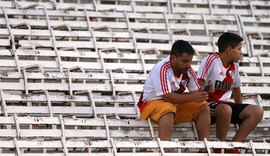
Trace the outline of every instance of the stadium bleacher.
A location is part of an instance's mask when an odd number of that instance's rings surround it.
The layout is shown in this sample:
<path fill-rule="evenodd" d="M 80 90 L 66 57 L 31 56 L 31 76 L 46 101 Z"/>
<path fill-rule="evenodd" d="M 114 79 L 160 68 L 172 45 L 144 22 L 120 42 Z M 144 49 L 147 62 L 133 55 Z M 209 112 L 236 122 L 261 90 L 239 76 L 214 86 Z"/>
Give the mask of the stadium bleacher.
<path fill-rule="evenodd" d="M 102 156 L 161 156 L 190 155 L 194 156 L 219 155 L 213 153 L 213 148 L 241 148 L 241 156 L 270 155 L 270 15 L 270 2 L 261 0 L 103 0 L 1 0 L 0 5 L 0 96 L 1 101 L 0 118 L 0 156 L 64 155 L 77 156 L 85 155 Z M 211 140 L 197 141 L 197 135 L 194 123 L 186 123 L 174 125 L 172 141 L 162 141 L 158 138 L 157 129 L 157 124 L 149 120 L 145 121 L 138 121 L 139 111 L 136 105 L 143 88 L 143 85 L 148 73 L 155 63 L 168 55 L 172 44 L 175 40 L 182 39 L 189 41 L 197 51 L 193 59 L 192 67 L 197 70 L 202 58 L 208 54 L 217 51 L 216 42 L 219 35 L 227 31 L 237 33 L 245 39 L 243 45 L 243 57 L 239 63 L 242 82 L 242 91 L 244 98 L 244 102 L 264 107 L 264 116 L 262 121 L 243 143 L 226 141 L 222 142 L 217 140 L 215 136 L 215 126 L 211 127 Z M 233 137 L 239 125 L 232 125 L 228 134 L 228 140 Z M 197 153 L 200 148 L 206 148 L 208 153 Z"/>

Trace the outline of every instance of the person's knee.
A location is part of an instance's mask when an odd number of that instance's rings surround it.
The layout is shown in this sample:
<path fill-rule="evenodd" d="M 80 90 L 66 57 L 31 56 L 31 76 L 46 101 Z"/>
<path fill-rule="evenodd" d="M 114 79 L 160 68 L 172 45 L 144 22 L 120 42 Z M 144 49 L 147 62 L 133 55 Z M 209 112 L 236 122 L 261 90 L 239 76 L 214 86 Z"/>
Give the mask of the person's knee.
<path fill-rule="evenodd" d="M 210 108 L 207 104 L 206 106 L 203 106 L 198 116 L 195 121 L 197 122 L 198 121 L 198 117 L 199 119 L 201 115 L 202 116 L 205 123 L 209 123 L 210 125 Z"/>
<path fill-rule="evenodd" d="M 158 124 L 163 127 L 168 128 L 173 126 L 174 124 L 175 117 L 175 113 L 173 112 L 167 112 L 167 113 L 161 116 L 158 121 Z"/>
<path fill-rule="evenodd" d="M 210 108 L 207 102 L 205 101 L 203 102 L 196 104 L 200 106 L 197 107 L 197 109 L 200 115 L 201 114 L 209 114 L 210 116 Z"/>
<path fill-rule="evenodd" d="M 249 116 L 253 116 L 257 118 L 258 119 L 262 119 L 264 112 L 262 107 L 254 105 L 251 105 L 249 106 L 250 108 L 248 111 Z"/>
<path fill-rule="evenodd" d="M 207 105 L 202 108 L 210 112 L 210 108 L 209 105 Z"/>
<path fill-rule="evenodd" d="M 232 114 L 232 110 L 230 106 L 228 105 L 223 104 L 219 104 L 216 108 L 215 111 L 215 115 L 217 118 L 222 117 L 222 118 L 226 118 L 230 119 Z"/>
<path fill-rule="evenodd" d="M 259 106 L 255 106 L 255 112 L 256 110 L 255 115 L 256 113 L 258 117 L 262 118 L 264 114 L 264 112 L 263 108 Z"/>
<path fill-rule="evenodd" d="M 169 112 L 164 115 L 168 118 L 174 119 L 175 115 L 175 113 L 173 112 Z"/>
<path fill-rule="evenodd" d="M 201 113 L 209 114 L 210 116 L 210 107 L 208 106 L 204 106 L 201 111 Z"/>
<path fill-rule="evenodd" d="M 172 121 L 173 122 L 175 117 L 175 113 L 173 112 L 167 112 L 167 113 L 161 116 L 159 120 L 159 121 L 162 120 Z"/>
<path fill-rule="evenodd" d="M 254 110 L 254 114 L 256 114 L 256 117 L 261 120 L 263 118 L 264 112 L 263 108 L 259 106 L 255 106 Z"/>

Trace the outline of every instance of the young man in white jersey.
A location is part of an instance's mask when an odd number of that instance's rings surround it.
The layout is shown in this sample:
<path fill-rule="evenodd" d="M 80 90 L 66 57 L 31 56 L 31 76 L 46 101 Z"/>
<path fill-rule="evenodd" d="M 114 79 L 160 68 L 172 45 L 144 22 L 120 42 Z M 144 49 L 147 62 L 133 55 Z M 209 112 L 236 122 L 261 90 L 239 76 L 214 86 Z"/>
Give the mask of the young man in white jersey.
<path fill-rule="evenodd" d="M 202 140 L 205 138 L 209 139 L 210 123 L 210 110 L 207 102 L 205 101 L 208 97 L 207 92 L 198 92 L 199 86 L 194 70 L 191 67 L 191 62 L 195 52 L 191 45 L 187 42 L 182 40 L 178 40 L 173 44 L 170 56 L 160 61 L 153 67 L 146 80 L 144 85 L 144 89 L 138 104 L 141 113 L 139 118 L 142 120 L 149 118 L 158 123 L 159 136 L 161 140 L 170 140 L 174 123 L 195 122 L 198 133 L 198 140 Z M 184 93 L 187 86 L 189 93 Z"/>
<path fill-rule="evenodd" d="M 241 52 L 243 38 L 235 34 L 227 32 L 221 35 L 218 40 L 218 44 L 219 52 L 217 53 L 211 54 L 202 60 L 201 64 L 197 73 L 197 77 L 200 85 L 203 86 L 209 81 L 214 87 L 213 92 L 209 93 L 208 101 L 210 105 L 211 117 L 211 123 L 216 123 L 216 132 L 217 138 L 221 141 L 225 140 L 231 123 L 235 123 L 239 124 L 239 129 L 236 133 L 232 140 L 236 142 L 242 142 L 261 120 L 263 115 L 263 110 L 261 107 L 254 105 L 242 104 L 241 90 L 240 89 L 241 84 L 239 72 L 237 63 L 240 59 L 242 54 L 242 50 Z M 232 149 L 230 150 L 225 150 L 226 153 L 240 153 L 239 149 Z M 227 102 L 232 95 L 234 102 Z M 216 149 L 215 152 L 220 153 L 222 149 Z"/>

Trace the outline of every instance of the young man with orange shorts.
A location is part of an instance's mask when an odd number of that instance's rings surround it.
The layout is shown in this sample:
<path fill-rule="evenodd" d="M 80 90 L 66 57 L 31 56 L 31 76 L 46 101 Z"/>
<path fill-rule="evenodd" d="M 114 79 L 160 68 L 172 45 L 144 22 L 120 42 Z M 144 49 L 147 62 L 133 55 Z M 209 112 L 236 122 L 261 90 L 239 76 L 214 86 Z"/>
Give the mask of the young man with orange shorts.
<path fill-rule="evenodd" d="M 191 61 L 195 52 L 191 45 L 187 42 L 182 40 L 178 40 L 173 44 L 170 56 L 160 61 L 153 67 L 146 80 L 144 85 L 144 89 L 139 101 L 138 106 L 140 110 L 140 119 L 144 120 L 148 118 L 158 123 L 159 136 L 161 140 L 170 140 L 172 135 L 173 125 L 176 123 L 195 122 L 196 127 L 198 134 L 198 140 L 209 139 L 210 123 L 210 112 L 208 104 L 205 100 L 208 98 L 207 92 L 199 91 L 200 87 L 197 80 L 195 71 L 191 67 Z M 184 93 L 186 87 L 189 91 L 188 93 Z"/>

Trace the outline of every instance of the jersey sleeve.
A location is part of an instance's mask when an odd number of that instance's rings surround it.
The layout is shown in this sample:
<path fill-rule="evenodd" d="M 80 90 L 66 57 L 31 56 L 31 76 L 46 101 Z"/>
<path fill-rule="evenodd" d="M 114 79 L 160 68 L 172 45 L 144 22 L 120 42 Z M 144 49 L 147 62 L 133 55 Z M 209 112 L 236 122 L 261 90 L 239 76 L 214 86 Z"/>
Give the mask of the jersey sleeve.
<path fill-rule="evenodd" d="M 190 91 L 194 91 L 198 90 L 200 86 L 197 79 L 195 71 L 191 68 L 189 74 L 188 73 L 189 77 L 189 81 L 187 85 L 188 90 Z"/>
<path fill-rule="evenodd" d="M 162 66 L 158 68 L 157 68 L 152 75 L 151 79 L 153 80 L 153 83 L 156 96 L 160 96 L 171 92 L 171 85 L 168 78 L 169 74 L 168 76 L 168 68 L 165 67 L 167 66 Z"/>
<path fill-rule="evenodd" d="M 233 84 L 233 88 L 237 88 L 241 86 L 241 81 L 239 72 L 238 67 L 235 63 L 236 68 L 235 73 L 235 78 Z"/>
<path fill-rule="evenodd" d="M 208 55 L 208 56 L 204 58 L 201 62 L 201 63 L 197 72 L 197 78 L 200 79 L 207 80 L 210 72 L 211 72 L 212 68 L 212 62 L 214 61 L 213 57 L 210 56 L 212 55 Z"/>

